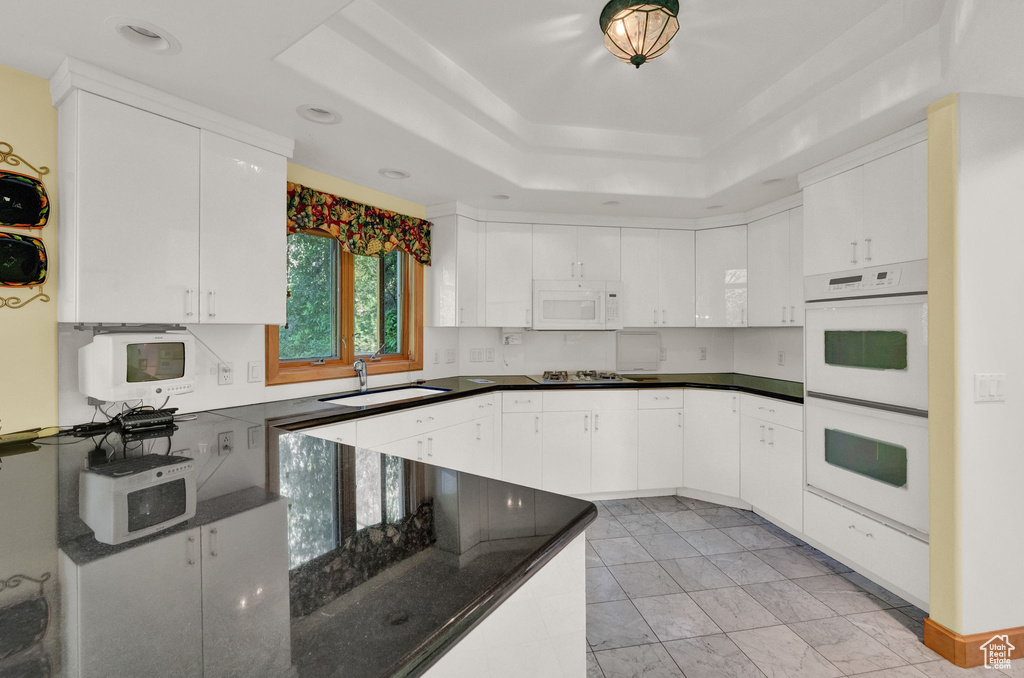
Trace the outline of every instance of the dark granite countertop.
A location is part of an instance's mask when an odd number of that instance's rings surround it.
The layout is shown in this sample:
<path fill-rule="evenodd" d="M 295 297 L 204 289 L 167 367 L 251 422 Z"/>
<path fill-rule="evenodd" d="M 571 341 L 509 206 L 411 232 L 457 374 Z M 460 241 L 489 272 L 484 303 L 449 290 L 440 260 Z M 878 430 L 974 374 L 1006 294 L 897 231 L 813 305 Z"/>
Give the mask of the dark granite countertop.
<path fill-rule="evenodd" d="M 146 546 L 189 530 L 276 504 L 281 510 L 262 514 L 263 527 L 247 535 L 241 546 L 251 559 L 287 550 L 287 562 L 269 574 L 264 566 L 260 581 L 245 582 L 246 567 L 234 574 L 244 589 L 263 593 L 248 604 L 245 669 L 239 676 L 414 676 L 422 673 L 585 529 L 598 513 L 592 503 L 336 443 L 267 425 L 269 420 L 289 421 L 320 412 L 319 402 L 288 401 L 185 416 L 172 434 L 135 440 L 113 431 L 87 438 L 63 437 L 43 440 L 38 454 L 58 454 L 58 547 L 76 565 L 129 576 L 115 558 L 131 551 L 133 568 L 170 572 L 167 562 L 139 563 Z M 78 478 L 90 466 L 144 454 L 192 456 L 197 466 L 197 511 L 195 517 L 155 535 L 114 546 L 99 543 L 79 516 Z M 139 625 L 157 624 L 163 611 L 145 601 L 124 601 L 115 614 L 132 615 Z M 193 622 L 202 627 L 203 645 L 225 643 L 221 627 L 204 624 L 205 608 Z M 262 634 L 269 628 L 290 628 L 290 645 L 285 650 Z M 95 628 L 105 621 L 83 608 L 76 613 Z M 506 511 L 474 509 L 499 496 Z M 156 640 L 151 647 L 131 648 L 132 652 L 167 652 Z M 230 450 L 217 447 L 224 433 L 234 437 Z M 171 590 L 153 593 L 153 600 L 175 598 Z M 263 614 L 267 622 L 253 623 L 253 616 Z M 104 647 L 81 648 L 102 654 Z"/>

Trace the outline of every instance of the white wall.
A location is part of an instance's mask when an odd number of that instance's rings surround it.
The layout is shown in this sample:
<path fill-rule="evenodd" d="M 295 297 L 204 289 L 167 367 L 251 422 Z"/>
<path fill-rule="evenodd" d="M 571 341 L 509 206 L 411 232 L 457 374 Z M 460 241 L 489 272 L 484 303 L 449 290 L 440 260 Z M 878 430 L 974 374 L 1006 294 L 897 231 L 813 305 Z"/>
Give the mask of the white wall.
<path fill-rule="evenodd" d="M 1020 586 L 1019 570 L 1024 558 L 1024 542 L 1020 525 L 1024 454 L 1020 453 L 1024 432 L 1023 352 L 1020 338 L 1024 335 L 1024 303 L 1020 297 L 1024 282 L 1020 261 L 1024 246 L 1024 230 L 1021 226 L 1021 188 L 1024 184 L 1024 99 L 961 93 L 959 101 L 959 175 L 957 248 L 959 279 L 957 284 L 959 381 L 958 408 L 960 416 L 960 494 L 959 507 L 961 531 L 963 622 L 962 634 L 980 633 L 1024 625 L 1024 587 Z M 1006 373 L 1005 403 L 974 403 L 973 390 L 975 373 Z"/>
<path fill-rule="evenodd" d="M 802 382 L 804 375 L 804 339 L 802 326 L 793 328 L 748 328 L 735 330 L 734 341 L 734 358 L 733 371 L 738 373 L 771 378 Z M 779 366 L 779 351 L 783 352 L 784 365 Z"/>

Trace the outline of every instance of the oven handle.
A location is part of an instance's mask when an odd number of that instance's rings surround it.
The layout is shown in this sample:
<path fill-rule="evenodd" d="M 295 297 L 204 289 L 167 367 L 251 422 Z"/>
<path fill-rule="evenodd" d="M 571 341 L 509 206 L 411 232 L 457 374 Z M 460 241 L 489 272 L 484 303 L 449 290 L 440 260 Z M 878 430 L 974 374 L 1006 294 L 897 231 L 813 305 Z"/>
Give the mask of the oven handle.
<path fill-rule="evenodd" d="M 807 391 L 808 398 L 830 401 L 855 406 L 885 411 L 900 414 L 924 418 L 928 419 L 928 411 L 904 406 L 865 400 L 812 391 Z"/>

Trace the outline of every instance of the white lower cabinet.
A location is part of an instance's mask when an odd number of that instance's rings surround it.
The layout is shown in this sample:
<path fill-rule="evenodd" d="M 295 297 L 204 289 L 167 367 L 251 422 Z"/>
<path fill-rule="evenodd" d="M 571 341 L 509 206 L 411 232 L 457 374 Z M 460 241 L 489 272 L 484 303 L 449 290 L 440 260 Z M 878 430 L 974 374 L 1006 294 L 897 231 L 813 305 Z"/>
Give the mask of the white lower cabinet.
<path fill-rule="evenodd" d="M 543 447 L 542 414 L 538 412 L 505 412 L 502 418 L 501 480 L 534 488 L 542 488 L 542 451 Z"/>
<path fill-rule="evenodd" d="M 638 391 L 638 457 L 637 461 L 638 477 L 638 489 L 647 490 L 680 488 L 683 484 L 683 440 L 684 430 L 683 391 L 679 389 L 653 389 Z"/>
<path fill-rule="evenodd" d="M 687 488 L 733 497 L 740 496 L 739 394 L 724 391 L 689 389 L 684 391 L 684 426 L 683 485 Z"/>
<path fill-rule="evenodd" d="M 591 493 L 637 490 L 638 466 L 637 460 L 638 442 L 637 433 L 638 427 L 637 410 L 593 411 L 593 429 L 591 441 Z"/>
<path fill-rule="evenodd" d="M 776 422 L 743 415 L 740 422 L 740 443 L 741 455 L 740 478 L 740 498 L 785 527 L 797 531 L 803 531 L 803 436 L 802 431 L 780 425 Z M 800 410 L 799 406 L 779 404 L 775 407 L 790 407 Z"/>
<path fill-rule="evenodd" d="M 286 501 L 276 501 L 202 527 L 181 532 L 78 566 L 62 553 L 60 567 L 65 629 L 65 675 L 81 677 L 136 676 L 159 677 L 281 674 L 290 664 L 290 633 Z"/>
<path fill-rule="evenodd" d="M 591 493 L 591 411 L 552 412 L 544 412 L 542 416 L 543 427 L 542 460 L 542 489 L 554 493 L 575 495 Z"/>

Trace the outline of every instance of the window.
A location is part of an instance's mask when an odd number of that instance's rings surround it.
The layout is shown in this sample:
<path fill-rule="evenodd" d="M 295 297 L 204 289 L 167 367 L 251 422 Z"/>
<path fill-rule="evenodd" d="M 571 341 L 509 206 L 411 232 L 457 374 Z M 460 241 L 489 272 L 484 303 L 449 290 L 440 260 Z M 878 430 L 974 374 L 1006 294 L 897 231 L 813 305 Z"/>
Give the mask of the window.
<path fill-rule="evenodd" d="M 287 326 L 267 326 L 267 383 L 271 385 L 356 376 L 351 364 L 359 357 L 367 359 L 367 373 L 376 374 L 421 369 L 423 268 L 404 252 L 395 249 L 383 257 L 361 256 L 343 252 L 336 239 L 308 233 L 288 235 L 288 279 Z"/>

